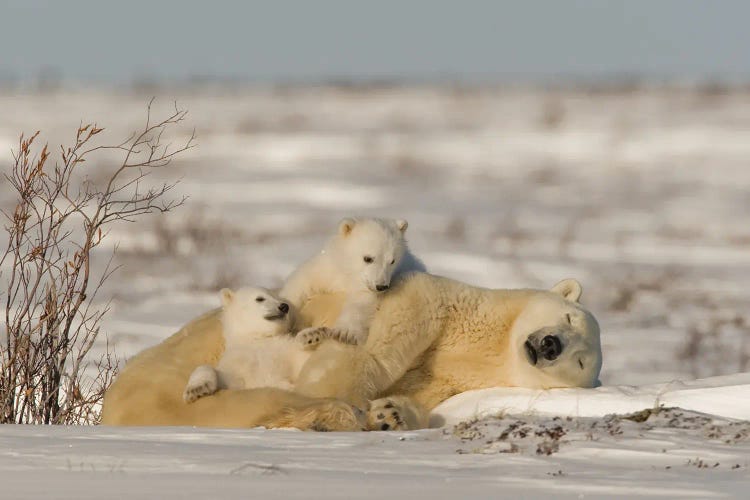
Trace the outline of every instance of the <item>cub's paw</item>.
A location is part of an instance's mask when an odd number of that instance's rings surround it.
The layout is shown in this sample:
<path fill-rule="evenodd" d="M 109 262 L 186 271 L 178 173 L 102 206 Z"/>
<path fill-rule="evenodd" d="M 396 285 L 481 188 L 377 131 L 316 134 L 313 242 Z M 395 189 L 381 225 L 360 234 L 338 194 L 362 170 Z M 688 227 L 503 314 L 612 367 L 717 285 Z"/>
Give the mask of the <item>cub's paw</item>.
<path fill-rule="evenodd" d="M 298 332 L 296 336 L 297 341 L 303 345 L 307 349 L 314 349 L 324 340 L 330 337 L 330 332 L 328 328 L 322 327 L 309 327 Z"/>
<path fill-rule="evenodd" d="M 210 395 L 218 391 L 218 379 L 215 372 L 211 367 L 205 366 L 200 366 L 194 370 L 190 377 L 183 394 L 183 398 L 186 403 L 191 403 L 202 397 Z"/>
<path fill-rule="evenodd" d="M 398 403 L 389 398 L 383 398 L 371 402 L 367 417 L 367 426 L 368 430 L 380 430 L 384 431 L 391 430 L 408 430 L 411 428 L 403 417 L 403 410 Z"/>
<path fill-rule="evenodd" d="M 210 395 L 216 392 L 217 388 L 208 381 L 206 381 L 198 385 L 189 386 L 184 390 L 183 398 L 186 403 L 191 403 L 202 397 Z"/>

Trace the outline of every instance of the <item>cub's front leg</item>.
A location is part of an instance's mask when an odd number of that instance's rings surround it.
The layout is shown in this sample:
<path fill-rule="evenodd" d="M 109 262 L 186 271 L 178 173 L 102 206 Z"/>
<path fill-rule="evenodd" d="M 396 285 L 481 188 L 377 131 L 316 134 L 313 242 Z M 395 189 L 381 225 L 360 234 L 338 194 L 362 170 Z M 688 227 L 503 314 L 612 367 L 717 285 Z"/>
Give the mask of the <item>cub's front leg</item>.
<path fill-rule="evenodd" d="M 304 329 L 297 333 L 296 337 L 297 341 L 303 345 L 307 349 L 314 349 L 322 342 L 327 339 L 335 340 L 342 343 L 354 345 L 358 345 L 358 340 L 356 336 L 352 335 L 347 331 L 336 328 L 322 327 L 310 327 Z"/>
<path fill-rule="evenodd" d="M 305 349 L 312 350 L 325 340 L 330 339 L 344 344 L 355 345 L 362 345 L 366 339 L 370 322 L 377 304 L 377 300 L 371 292 L 354 294 L 348 298 L 339 317 L 333 327 L 310 327 L 299 331 L 296 336 L 297 341 L 303 345 Z"/>
<path fill-rule="evenodd" d="M 213 394 L 219 390 L 219 380 L 218 375 L 215 369 L 207 364 L 196 367 L 190 376 L 182 397 L 186 403 L 191 403 L 202 397 Z"/>

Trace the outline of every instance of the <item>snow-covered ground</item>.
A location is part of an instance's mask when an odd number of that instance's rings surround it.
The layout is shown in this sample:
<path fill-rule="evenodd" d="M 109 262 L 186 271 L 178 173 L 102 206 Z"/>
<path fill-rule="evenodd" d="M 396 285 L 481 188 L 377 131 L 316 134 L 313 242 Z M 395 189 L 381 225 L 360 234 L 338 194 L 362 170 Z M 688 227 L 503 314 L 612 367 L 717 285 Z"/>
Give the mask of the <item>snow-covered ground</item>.
<path fill-rule="evenodd" d="M 679 88 L 545 90 L 516 88 L 286 88 L 153 89 L 163 110 L 175 99 L 190 111 L 189 129 L 195 125 L 199 144 L 163 175 L 182 179 L 177 193 L 190 196 L 185 206 L 167 216 L 115 227 L 99 260 L 119 241 L 118 263 L 124 266 L 104 291 L 115 299 L 104 328 L 123 359 L 162 339 L 198 313 L 217 304 L 217 288 L 246 283 L 275 287 L 297 263 L 317 249 L 343 215 L 372 214 L 408 218 L 410 246 L 433 272 L 489 287 L 548 287 L 564 277 L 577 277 L 584 285 L 583 301 L 601 322 L 604 365 L 594 419 L 624 401 L 617 411 L 633 411 L 671 381 L 750 371 L 750 226 L 746 223 L 750 205 L 750 93 L 747 89 Z M 112 485 L 111 491 L 125 496 L 129 485 L 144 494 L 173 488 L 175 496 L 207 496 L 218 484 L 228 493 L 308 494 L 311 481 L 322 496 L 350 497 L 352 489 L 370 496 L 431 492 L 513 496 L 570 495 L 719 496 L 748 488 L 747 440 L 727 444 L 687 430 L 659 424 L 655 431 L 629 427 L 622 434 L 587 442 L 581 433 L 550 456 L 538 456 L 529 445 L 509 454 L 480 440 L 465 445 L 450 429 L 401 434 L 316 435 L 282 431 L 145 430 L 1 428 L 1 477 L 19 497 L 41 491 L 40 470 L 72 496 L 78 484 Z M 52 144 L 67 143 L 80 121 L 97 121 L 113 143 L 142 123 L 150 92 L 80 89 L 48 94 L 0 91 L 0 167 L 6 168 L 19 133 L 40 130 Z M 710 402 L 727 406 L 750 396 L 743 375 L 719 383 L 717 391 L 703 387 L 692 408 L 703 413 Z M 571 408 L 570 396 L 554 394 L 545 404 Z M 0 181 L 0 207 L 11 205 L 4 181 Z M 95 178 L 108 165 L 87 164 Z M 497 405 L 497 394 L 483 394 L 486 405 Z M 572 425 L 580 430 L 592 423 L 584 419 Z M 481 423 L 497 430 L 507 422 Z"/>
<path fill-rule="evenodd" d="M 207 498 L 460 498 L 596 498 L 606 496 L 624 498 L 745 498 L 750 481 L 750 423 L 679 409 L 655 409 L 608 417 L 549 416 L 542 412 L 492 416 L 435 429 L 411 432 L 307 433 L 291 430 L 223 430 L 180 428 L 34 427 L 0 427 L 0 476 L 6 498 Z M 570 395 L 544 394 L 547 403 L 564 402 Z M 649 396 L 632 387 L 629 400 Z M 587 397 L 584 390 L 577 390 L 582 401 Z M 602 413 L 607 403 L 597 406 Z"/>

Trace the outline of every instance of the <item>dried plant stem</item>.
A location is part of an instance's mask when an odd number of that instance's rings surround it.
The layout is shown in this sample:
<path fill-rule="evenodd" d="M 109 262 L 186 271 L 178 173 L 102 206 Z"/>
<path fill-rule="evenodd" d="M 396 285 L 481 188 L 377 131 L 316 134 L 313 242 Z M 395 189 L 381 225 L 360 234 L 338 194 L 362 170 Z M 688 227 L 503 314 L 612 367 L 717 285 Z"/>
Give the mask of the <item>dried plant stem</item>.
<path fill-rule="evenodd" d="M 106 238 L 110 225 L 117 221 L 135 221 L 139 216 L 156 212 L 167 212 L 183 203 L 185 198 L 168 199 L 168 194 L 177 183 L 161 183 L 149 187 L 145 180 L 155 169 L 167 167 L 174 158 L 194 146 L 194 134 L 176 147 L 162 142 L 165 131 L 183 122 L 187 112 L 176 107 L 165 119 L 153 121 L 150 101 L 145 126 L 124 141 L 112 146 L 94 145 L 102 129 L 93 124 L 79 126 L 71 147 L 61 147 L 58 161 L 52 161 L 47 144 L 37 153 L 34 147 L 39 132 L 27 138 L 22 135 L 9 172 L 3 175 L 18 197 L 13 213 L 2 212 L 6 219 L 7 246 L 0 253 L 0 297 L 5 296 L 5 338 L 0 350 L 0 422 L 59 424 L 97 423 L 99 404 L 116 371 L 117 363 L 108 343 L 104 355 L 92 363 L 88 355 L 100 333 L 102 319 L 109 309 L 109 303 L 99 301 L 97 296 L 102 286 L 115 270 L 110 259 L 103 271 L 95 275 L 92 266 L 92 252 Z M 88 165 L 108 152 L 121 157 L 103 187 L 98 187 L 85 176 L 80 180 Z"/>

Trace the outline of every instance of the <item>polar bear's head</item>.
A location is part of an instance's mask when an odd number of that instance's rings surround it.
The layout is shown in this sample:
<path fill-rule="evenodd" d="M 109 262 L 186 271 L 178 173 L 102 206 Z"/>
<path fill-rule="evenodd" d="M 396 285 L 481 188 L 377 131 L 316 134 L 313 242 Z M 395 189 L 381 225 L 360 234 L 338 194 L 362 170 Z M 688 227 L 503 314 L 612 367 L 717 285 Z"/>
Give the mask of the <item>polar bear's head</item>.
<path fill-rule="evenodd" d="M 366 290 L 374 292 L 383 292 L 390 287 L 393 274 L 399 265 L 407 249 L 407 245 L 404 236 L 408 223 L 404 220 L 369 218 L 346 218 L 340 221 L 337 234 L 328 249 L 342 273 L 347 279 L 349 291 Z"/>
<path fill-rule="evenodd" d="M 265 288 L 247 287 L 235 291 L 225 288 L 220 291 L 220 295 L 222 307 L 222 320 L 225 336 L 238 340 L 262 338 L 291 332 L 293 320 L 289 304 L 285 302 L 277 295 Z"/>
<path fill-rule="evenodd" d="M 579 301 L 582 291 L 581 285 L 575 279 L 566 279 L 554 286 L 550 291 L 534 294 L 515 320 L 511 330 L 510 338 L 516 383 L 521 386 L 545 388 L 560 387 L 593 387 L 599 384 L 598 378 L 602 363 L 599 326 L 593 315 L 580 305 Z"/>

